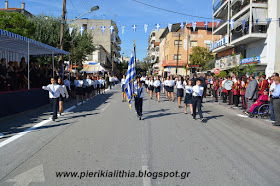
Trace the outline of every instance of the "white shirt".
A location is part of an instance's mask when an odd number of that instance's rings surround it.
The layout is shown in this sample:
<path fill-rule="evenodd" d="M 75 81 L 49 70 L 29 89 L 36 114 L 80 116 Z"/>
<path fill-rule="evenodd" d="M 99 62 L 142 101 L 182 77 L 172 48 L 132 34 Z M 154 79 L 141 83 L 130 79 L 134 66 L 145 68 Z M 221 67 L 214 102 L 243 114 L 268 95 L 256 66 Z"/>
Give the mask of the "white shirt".
<path fill-rule="evenodd" d="M 154 83 L 152 79 L 150 82 L 149 80 L 149 86 L 154 86 Z"/>
<path fill-rule="evenodd" d="M 173 80 L 169 80 L 169 82 L 168 86 L 169 86 L 173 87 L 175 83 L 175 81 Z"/>
<path fill-rule="evenodd" d="M 126 80 L 127 79 L 122 78 L 124 79 L 121 79 L 121 85 L 124 85 Z"/>
<path fill-rule="evenodd" d="M 145 77 L 141 77 L 140 80 L 141 81 L 145 81 L 147 79 Z"/>
<path fill-rule="evenodd" d="M 75 80 L 74 83 L 76 87 L 83 87 L 84 82 L 82 81 L 84 80 Z"/>
<path fill-rule="evenodd" d="M 86 79 L 85 82 L 86 87 L 87 86 L 91 86 L 92 84 L 92 80 L 90 79 Z"/>
<path fill-rule="evenodd" d="M 192 91 L 193 89 L 193 96 L 202 96 L 203 94 L 204 87 L 195 85 L 195 87 L 194 85 Z"/>
<path fill-rule="evenodd" d="M 99 80 L 95 80 L 95 87 L 98 87 L 96 86 L 100 84 Z"/>
<path fill-rule="evenodd" d="M 164 83 L 165 86 L 168 86 L 169 84 L 169 80 L 165 80 Z"/>
<path fill-rule="evenodd" d="M 176 86 L 177 89 L 183 89 L 184 87 L 184 86 L 181 81 L 177 81 Z"/>
<path fill-rule="evenodd" d="M 139 87 L 137 84 L 134 88 L 134 92 L 138 98 L 143 98 L 145 90 L 144 90 L 143 86 Z"/>
<path fill-rule="evenodd" d="M 113 78 L 111 77 L 109 77 L 109 82 L 113 82 Z"/>
<path fill-rule="evenodd" d="M 193 93 L 193 87 L 188 85 L 185 86 L 186 93 L 191 94 Z"/>
<path fill-rule="evenodd" d="M 61 96 L 59 95 L 64 95 L 63 91 L 61 86 L 57 84 L 53 85 L 54 84 L 50 84 L 47 86 L 43 86 L 42 89 L 50 91 L 49 92 L 49 98 L 58 98 Z"/>
<path fill-rule="evenodd" d="M 68 90 L 71 90 L 70 85 L 70 81 L 67 79 L 64 80 L 64 85 L 70 89 Z"/>
<path fill-rule="evenodd" d="M 149 80 L 147 78 L 145 81 L 146 86 L 147 85 L 149 84 Z"/>
<path fill-rule="evenodd" d="M 61 93 L 64 98 L 66 97 L 67 99 L 69 96 L 65 85 L 61 85 L 61 89 L 62 93 Z"/>
<path fill-rule="evenodd" d="M 159 87 L 161 84 L 162 83 L 158 80 L 157 79 L 154 83 L 155 88 L 156 87 Z"/>
<path fill-rule="evenodd" d="M 271 92 L 272 90 L 273 92 L 276 87 L 275 81 L 273 81 L 273 82 L 270 86 L 269 93 L 269 97 L 271 95 L 270 92 Z"/>

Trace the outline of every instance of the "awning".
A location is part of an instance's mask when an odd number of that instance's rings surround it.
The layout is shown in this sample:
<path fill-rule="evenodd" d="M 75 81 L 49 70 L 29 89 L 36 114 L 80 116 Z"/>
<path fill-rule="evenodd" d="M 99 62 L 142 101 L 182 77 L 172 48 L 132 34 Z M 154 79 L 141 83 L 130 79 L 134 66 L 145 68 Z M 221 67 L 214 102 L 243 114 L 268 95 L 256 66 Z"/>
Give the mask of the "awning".
<path fill-rule="evenodd" d="M 82 72 L 91 73 L 105 72 L 109 72 L 99 63 L 91 63 L 91 62 L 87 65 L 85 65 L 84 70 L 83 68 Z"/>
<path fill-rule="evenodd" d="M 261 8 L 253 8 L 253 13 L 254 25 L 255 23 L 255 22 L 258 18 L 258 25 L 266 25 L 267 23 L 266 18 L 267 20 L 267 9 Z"/>
<path fill-rule="evenodd" d="M 34 40 L 11 32 L 0 29 L 0 49 L 8 51 L 20 53 L 24 54 L 28 54 L 28 42 L 29 44 L 29 55 L 35 56 L 52 55 L 56 56 L 61 55 L 69 55 L 69 52 L 62 50 Z"/>
<path fill-rule="evenodd" d="M 250 17 L 250 12 L 247 13 L 237 20 L 235 22 L 233 29 L 234 29 L 240 26 L 241 24 L 242 26 L 242 21 L 245 19 L 247 19 L 248 22 Z"/>

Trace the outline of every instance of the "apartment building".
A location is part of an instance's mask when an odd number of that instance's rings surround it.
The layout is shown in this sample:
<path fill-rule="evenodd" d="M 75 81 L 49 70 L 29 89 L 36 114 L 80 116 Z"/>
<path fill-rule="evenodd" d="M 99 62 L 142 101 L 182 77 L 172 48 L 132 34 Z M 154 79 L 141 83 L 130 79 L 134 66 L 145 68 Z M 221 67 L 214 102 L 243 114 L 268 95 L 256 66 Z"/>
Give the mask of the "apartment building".
<path fill-rule="evenodd" d="M 192 48 L 197 46 L 204 47 L 209 49 L 212 39 L 212 23 L 210 22 L 206 31 L 205 27 L 204 22 L 197 22 L 195 30 L 193 30 L 192 22 L 186 25 L 183 31 L 182 31 L 179 23 L 172 25 L 171 32 L 166 28 L 160 38 L 159 70 L 159 74 L 164 76 L 176 74 L 176 66 L 177 68 L 177 74 L 184 76 L 191 73 L 185 69 L 188 67 L 190 57 L 192 53 Z M 214 36 L 215 39 L 219 39 L 221 36 Z"/>
<path fill-rule="evenodd" d="M 118 34 L 118 28 L 115 22 L 115 21 L 110 20 L 106 20 L 100 19 L 101 20 L 92 19 L 88 19 L 84 18 L 86 19 L 80 19 L 71 24 L 75 27 L 78 28 L 83 27 L 86 32 L 91 34 L 93 38 L 93 46 L 94 44 L 96 50 L 91 54 L 87 56 L 87 60 L 82 64 L 86 65 L 89 62 L 100 62 L 104 67 L 110 71 L 112 67 L 112 60 L 115 63 L 119 62 L 121 57 L 121 52 L 120 54 L 121 49 L 120 44 L 121 44 L 121 40 Z M 114 30 L 112 34 L 111 35 L 110 26 L 114 26 Z M 104 33 L 102 33 L 101 27 L 105 26 L 105 28 Z"/>
<path fill-rule="evenodd" d="M 213 35 L 222 35 L 221 40 L 214 40 L 211 46 L 210 51 L 217 54 L 216 67 L 222 70 L 226 70 L 234 67 L 238 65 L 244 65 L 253 63 L 257 64 L 256 73 L 263 72 L 269 76 L 275 71 L 280 71 L 280 54 L 276 51 L 279 50 L 280 41 L 278 21 L 276 21 L 280 16 L 280 2 L 275 0 L 213 0 L 213 18 L 220 23 L 214 28 Z M 270 23 L 267 21 L 271 19 Z"/>
<path fill-rule="evenodd" d="M 159 65 L 159 53 L 160 37 L 165 29 L 159 29 L 158 31 L 156 30 L 151 31 L 148 41 L 148 44 L 147 51 L 148 49 L 147 56 L 150 60 L 152 65 L 152 70 L 154 73 L 158 73 Z"/>

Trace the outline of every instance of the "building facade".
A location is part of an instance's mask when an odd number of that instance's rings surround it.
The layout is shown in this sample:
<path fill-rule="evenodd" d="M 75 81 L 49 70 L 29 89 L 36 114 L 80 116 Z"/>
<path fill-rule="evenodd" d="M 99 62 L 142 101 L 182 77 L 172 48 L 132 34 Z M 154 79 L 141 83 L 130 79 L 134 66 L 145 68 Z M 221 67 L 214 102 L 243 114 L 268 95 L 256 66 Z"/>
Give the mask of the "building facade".
<path fill-rule="evenodd" d="M 212 23 L 209 23 L 207 31 L 205 27 L 204 22 L 198 22 L 194 31 L 193 28 L 192 23 L 185 25 L 184 30 L 182 31 L 179 23 L 172 25 L 171 32 L 166 28 L 160 38 L 160 53 L 159 71 L 162 71 L 159 74 L 166 76 L 169 74 L 172 75 L 176 74 L 176 70 L 177 68 L 177 74 L 185 76 L 185 75 L 190 74 L 190 71 L 187 71 L 188 66 L 191 53 L 192 55 L 192 48 L 198 46 L 210 49 L 209 48 L 212 40 Z M 221 36 L 214 36 L 215 39 L 217 39 Z"/>
<path fill-rule="evenodd" d="M 255 71 L 256 73 L 263 72 L 269 76 L 275 71 L 280 70 L 280 55 L 278 51 L 280 43 L 279 30 L 278 22 L 280 11 L 280 2 L 273 0 L 213 0 L 213 19 L 218 20 L 219 24 L 214 28 L 213 35 L 223 35 L 220 40 L 214 40 L 211 46 L 210 51 L 217 53 L 216 68 L 220 68 L 222 70 L 226 70 L 239 65 L 246 66 L 244 65 L 253 63 L 257 64 Z M 271 22 L 267 21 L 271 19 Z"/>
<path fill-rule="evenodd" d="M 8 1 L 5 1 L 5 8 L 0 8 L 0 11 L 9 13 L 14 12 L 22 13 L 23 14 L 27 17 L 32 18 L 33 16 L 34 15 L 29 12 L 25 10 L 25 5 L 24 1 L 21 5 L 21 8 L 9 8 L 9 4 Z"/>
<path fill-rule="evenodd" d="M 121 52 L 120 54 L 121 49 L 120 44 L 121 44 L 121 40 L 118 34 L 118 28 L 115 22 L 111 20 L 106 20 L 100 19 L 102 20 L 86 19 L 80 19 L 76 21 L 71 25 L 77 28 L 83 27 L 86 32 L 91 34 L 93 38 L 93 46 L 94 44 L 96 50 L 91 54 L 87 56 L 87 61 L 83 62 L 86 63 L 92 61 L 99 62 L 110 71 L 112 67 L 112 61 L 115 63 L 119 62 L 121 57 Z M 114 30 L 111 35 L 110 27 L 113 26 Z M 101 27 L 105 28 L 104 32 L 102 32 L 102 28 Z M 116 66 L 115 64 L 114 67 Z"/>
<path fill-rule="evenodd" d="M 152 71 L 155 73 L 159 73 L 159 53 L 160 37 L 163 32 L 166 29 L 160 29 L 157 31 L 155 30 L 151 31 L 151 33 L 148 40 L 148 45 L 147 50 L 148 50 L 147 54 L 147 58 L 150 59 L 152 66 Z"/>

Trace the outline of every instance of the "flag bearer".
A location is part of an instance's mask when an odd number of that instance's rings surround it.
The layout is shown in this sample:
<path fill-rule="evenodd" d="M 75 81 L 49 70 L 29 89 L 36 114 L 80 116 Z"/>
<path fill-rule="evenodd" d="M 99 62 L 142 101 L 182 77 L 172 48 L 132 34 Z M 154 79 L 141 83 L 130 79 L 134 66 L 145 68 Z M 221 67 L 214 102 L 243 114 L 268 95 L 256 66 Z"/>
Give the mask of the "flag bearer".
<path fill-rule="evenodd" d="M 136 95 L 135 98 L 135 108 L 137 113 L 137 117 L 138 117 L 140 121 L 142 116 L 143 101 L 143 97 L 145 89 L 144 88 L 142 85 L 142 82 L 139 80 L 138 79 L 137 86 L 134 87 L 134 94 Z"/>

